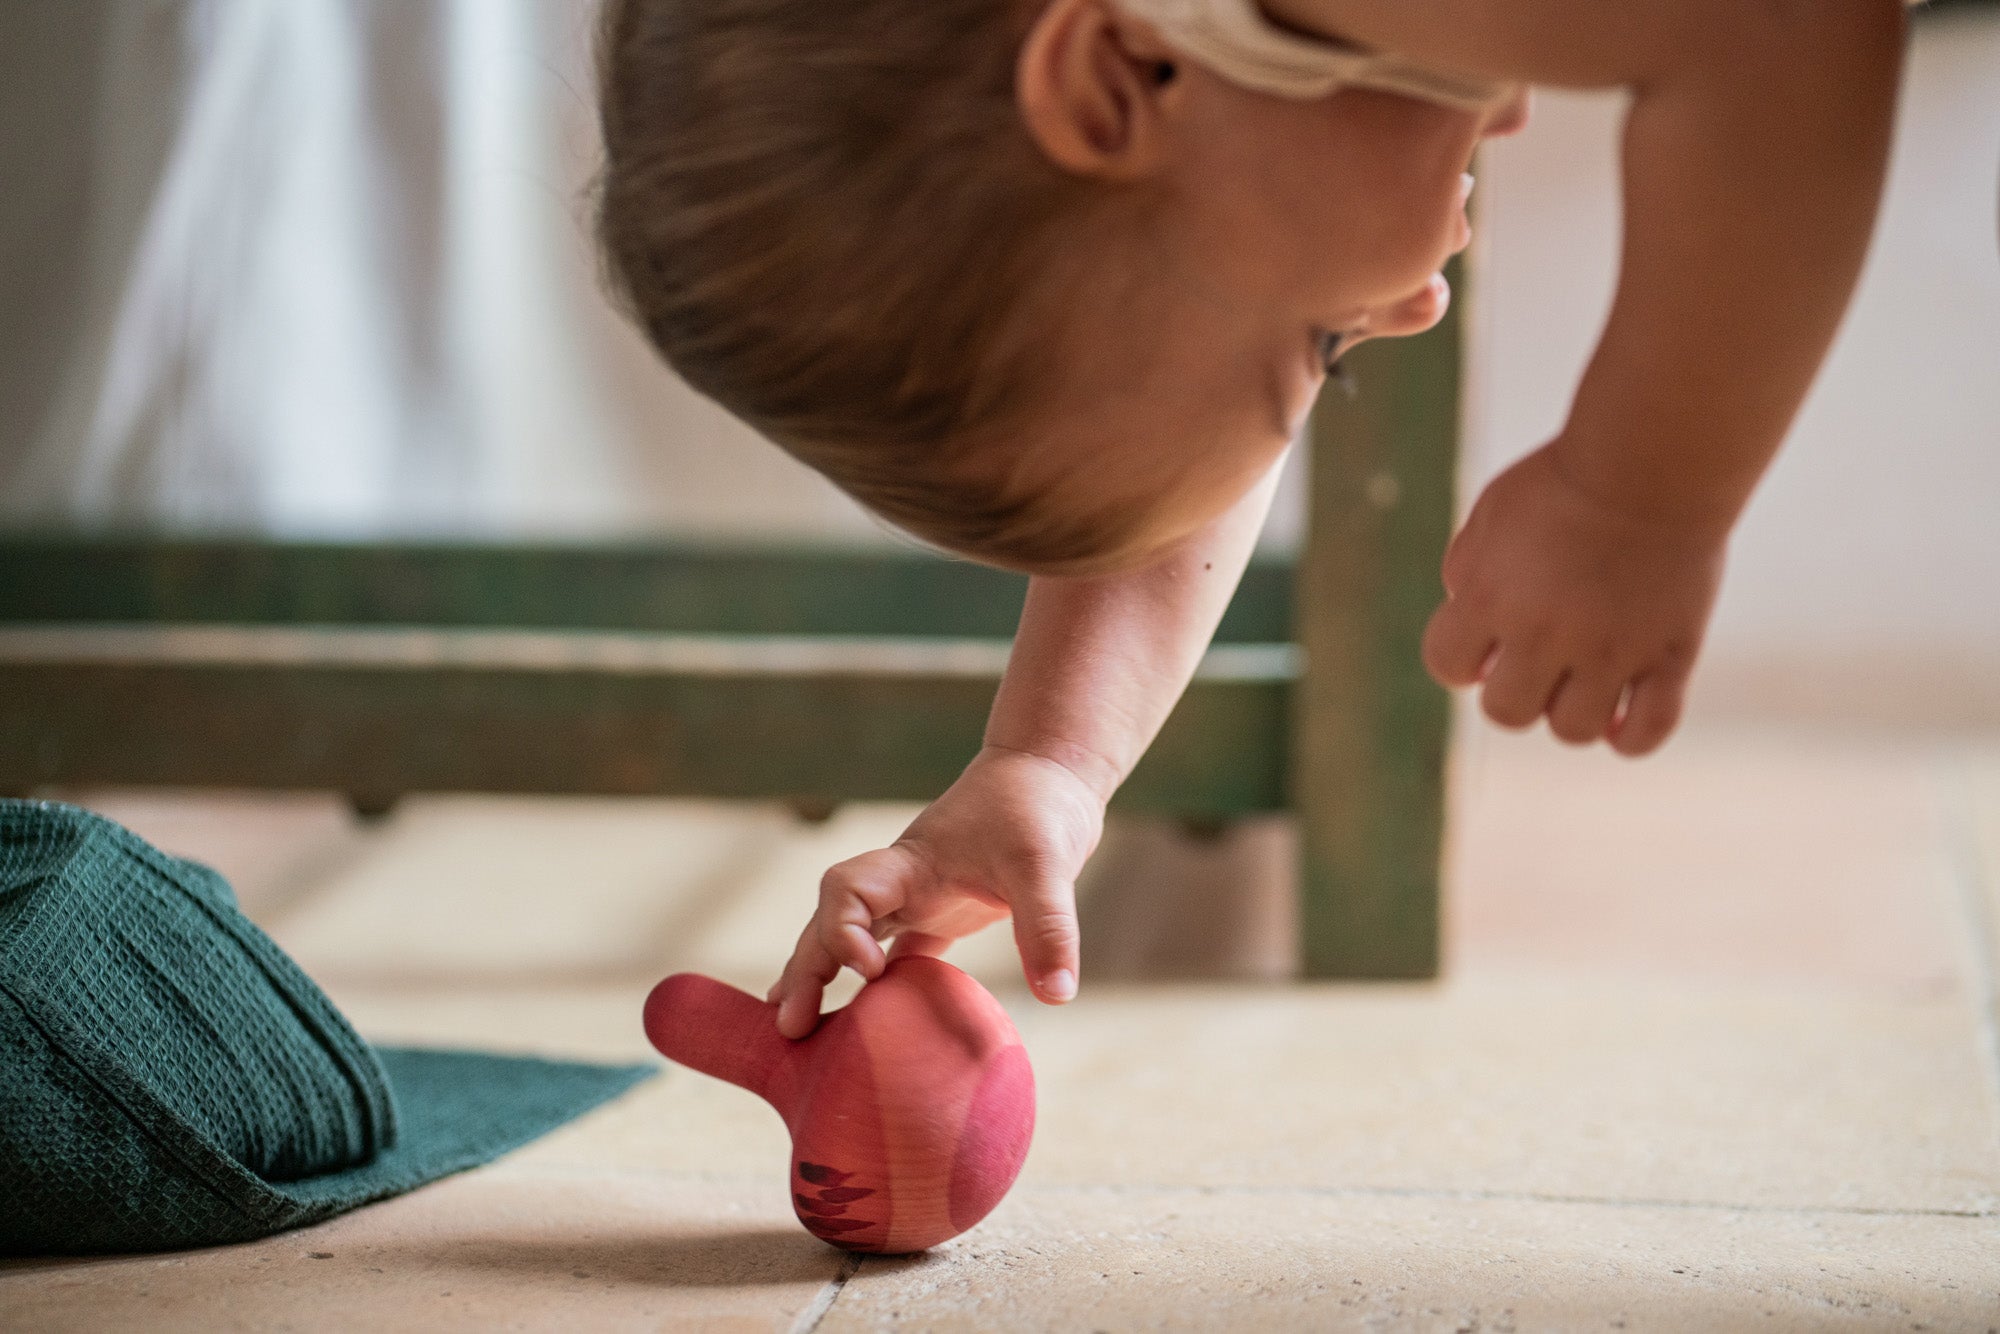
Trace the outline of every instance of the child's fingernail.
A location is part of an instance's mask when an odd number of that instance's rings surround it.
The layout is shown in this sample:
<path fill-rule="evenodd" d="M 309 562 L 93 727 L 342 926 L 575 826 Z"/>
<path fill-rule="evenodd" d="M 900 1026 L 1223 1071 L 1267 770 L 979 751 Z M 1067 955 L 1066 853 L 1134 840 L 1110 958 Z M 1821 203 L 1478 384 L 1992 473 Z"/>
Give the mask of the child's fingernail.
<path fill-rule="evenodd" d="M 1051 999 L 1061 1002 L 1066 1002 L 1074 998 L 1077 992 L 1077 982 L 1074 974 L 1069 969 L 1060 969 L 1045 976 L 1042 985 L 1043 993 Z"/>

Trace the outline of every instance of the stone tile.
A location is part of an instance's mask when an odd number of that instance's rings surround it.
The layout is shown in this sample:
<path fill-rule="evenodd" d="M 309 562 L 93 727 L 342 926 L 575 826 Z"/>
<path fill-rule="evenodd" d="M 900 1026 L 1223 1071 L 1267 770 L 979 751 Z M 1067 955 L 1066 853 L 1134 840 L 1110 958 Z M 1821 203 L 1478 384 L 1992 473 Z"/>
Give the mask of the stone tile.
<path fill-rule="evenodd" d="M 1627 1207 L 1540 1201 L 1342 1194 L 1019 1190 L 980 1228 L 921 1257 L 865 1260 L 818 1327 L 822 1334 L 893 1329 L 1583 1331 L 1991 1330 L 2000 1320 L 2000 1225 L 1992 1218 Z"/>
<path fill-rule="evenodd" d="M 1635 764 L 1602 749 L 1567 749 L 1542 732 L 1516 735 L 1468 721 L 1455 758 L 1454 811 L 1447 868 L 1448 968 L 1456 973 L 1492 970 L 1733 981 L 1755 978 L 1923 994 L 1958 985 L 1957 907 L 1950 899 L 1933 751 L 1893 741 L 1765 731 L 1690 729 L 1658 753 Z"/>
<path fill-rule="evenodd" d="M 622 1173 L 659 1173 L 741 1183 L 747 1191 L 785 1206 L 789 1199 L 789 1136 L 777 1112 L 750 1093 L 686 1069 L 669 1067 L 658 1077 L 499 1161 L 489 1171 L 533 1175 L 549 1172 Z"/>
<path fill-rule="evenodd" d="M 343 801 L 326 794 L 95 789 L 49 794 L 119 822 L 166 851 L 207 864 L 228 878 L 245 913 L 268 929 L 317 883 L 368 842 L 369 830 L 356 821 Z"/>
<path fill-rule="evenodd" d="M 1025 1179 L 1040 1185 L 1297 1186 L 1496 1192 L 1582 1198 L 1807 1207 L 1988 1209 L 2000 1198 L 2000 1161 L 1992 1080 L 1983 1065 L 1973 1007 L 1959 998 L 1900 1000 L 1805 991 L 1486 981 L 1437 987 L 1097 988 L 1063 1012 L 1015 1011 L 1036 1068 L 1041 1116 Z"/>
<path fill-rule="evenodd" d="M 239 1246 L 167 1255 L 0 1264 L 0 1328 L 37 1331 L 343 1329 L 402 1331 L 513 1329 L 783 1330 L 820 1295 L 839 1269 L 842 1257 L 798 1228 L 781 1185 L 765 1193 L 727 1184 L 662 1176 L 499 1173 L 481 1170 L 310 1228 Z"/>
<path fill-rule="evenodd" d="M 561 993 L 618 984 L 643 990 L 670 972 L 697 969 L 759 995 L 775 981 L 816 902 L 820 879 L 831 864 L 893 841 L 920 807 L 904 804 L 850 804 L 819 826 L 799 821 L 781 806 L 724 802 L 438 797 L 408 800 L 363 856 L 338 870 L 273 934 L 330 992 L 418 997 L 528 990 Z M 959 944 L 952 961 L 1000 989 L 1024 989 L 1005 923 Z M 859 986 L 849 974 L 830 993 L 829 1005 L 843 1003 Z"/>
<path fill-rule="evenodd" d="M 700 960 L 702 943 L 769 847 L 782 843 L 793 821 L 776 807 L 700 802 L 432 796 L 408 801 L 379 830 L 369 849 L 320 883 L 311 899 L 274 928 L 273 934 L 313 976 L 329 987 L 344 981 L 390 986 L 575 986 L 621 977 L 650 980 Z"/>
<path fill-rule="evenodd" d="M 1473 737 L 1461 761 L 1452 978 L 1441 986 L 1132 986 L 1089 973 L 1077 1005 L 1051 1010 L 1026 997 L 1004 923 L 954 951 L 1014 1012 L 1037 1066 L 1041 1122 L 1022 1186 L 990 1223 L 920 1262 L 867 1262 L 821 1326 L 1608 1328 L 1961 1327 L 1994 1308 L 2000 1117 L 1977 1012 L 1982 979 L 1948 883 L 1949 831 L 1989 891 L 2000 878 L 2000 750 L 1978 752 L 1948 775 L 1922 750 L 1706 732 L 1640 766 L 1567 751 L 1542 737 Z M 292 1238 L 199 1255 L 0 1268 L 0 1326 L 624 1325 L 783 1328 L 822 1291 L 838 1260 L 794 1226 L 785 1199 L 783 1125 L 749 1093 L 675 1069 L 489 1168 Z M 828 864 L 893 839 L 917 808 L 857 805 L 814 827 L 773 809 L 707 803 L 421 800 L 327 861 L 314 893 L 275 900 L 273 928 L 370 1038 L 619 1060 L 647 1057 L 638 1007 L 659 975 L 691 967 L 761 991 L 787 954 Z M 1173 943 L 1197 913 L 1153 900 L 1176 930 L 1154 929 L 1086 886 L 1086 919 L 1135 958 L 1202 964 Z M 1108 869 L 1136 886 L 1181 872 L 1192 894 L 1251 863 L 1154 841 Z"/>

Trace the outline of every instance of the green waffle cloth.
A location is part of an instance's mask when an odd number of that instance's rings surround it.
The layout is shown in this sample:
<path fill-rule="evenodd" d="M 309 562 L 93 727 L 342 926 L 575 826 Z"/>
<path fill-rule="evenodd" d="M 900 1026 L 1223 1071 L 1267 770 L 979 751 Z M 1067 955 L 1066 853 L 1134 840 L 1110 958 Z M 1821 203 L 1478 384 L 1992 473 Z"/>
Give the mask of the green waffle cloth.
<path fill-rule="evenodd" d="M 167 855 L 111 821 L 58 803 L 0 801 L 0 1255 L 153 1251 L 249 1240 L 314 1222 L 489 1161 L 627 1090 L 657 1067 L 595 1065 L 469 1052 L 369 1046 L 299 967 L 239 911 L 227 882 L 209 868 Z"/>

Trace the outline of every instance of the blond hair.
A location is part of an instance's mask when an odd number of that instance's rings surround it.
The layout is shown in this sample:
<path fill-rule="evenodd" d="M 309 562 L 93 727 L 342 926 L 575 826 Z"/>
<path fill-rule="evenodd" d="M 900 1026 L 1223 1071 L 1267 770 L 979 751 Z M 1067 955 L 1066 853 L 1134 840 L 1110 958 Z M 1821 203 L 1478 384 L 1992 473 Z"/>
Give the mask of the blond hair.
<path fill-rule="evenodd" d="M 1015 103 L 1014 62 L 1040 0 L 609 0 L 600 35 L 601 114 L 606 158 L 598 204 L 598 234 L 611 284 L 652 342 L 681 376 L 890 522 L 923 539 L 993 563 L 1043 571 L 1089 567 L 1121 539 L 1114 515 L 1060 514 L 991 448 L 1024 426 L 1038 389 L 1055 375 L 1064 296 L 1073 298 L 1077 275 L 1064 272 L 1054 228 L 1088 213 L 1088 185 L 1051 166 L 1028 136 Z"/>

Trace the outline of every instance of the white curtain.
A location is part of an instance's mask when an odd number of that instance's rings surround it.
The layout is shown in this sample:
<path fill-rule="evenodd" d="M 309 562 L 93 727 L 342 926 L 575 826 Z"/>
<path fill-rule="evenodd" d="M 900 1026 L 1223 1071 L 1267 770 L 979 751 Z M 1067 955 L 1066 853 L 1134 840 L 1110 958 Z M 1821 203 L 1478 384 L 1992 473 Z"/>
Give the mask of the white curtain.
<path fill-rule="evenodd" d="M 0 522 L 338 535 L 787 530 L 862 541 L 880 536 L 843 498 L 672 380 L 599 297 L 583 195 L 596 164 L 589 76 L 590 3 L 574 0 L 127 0 L 123 3 L 0 4 L 0 305 Z"/>

